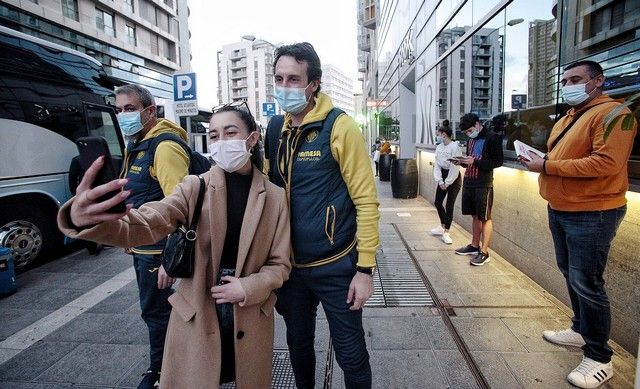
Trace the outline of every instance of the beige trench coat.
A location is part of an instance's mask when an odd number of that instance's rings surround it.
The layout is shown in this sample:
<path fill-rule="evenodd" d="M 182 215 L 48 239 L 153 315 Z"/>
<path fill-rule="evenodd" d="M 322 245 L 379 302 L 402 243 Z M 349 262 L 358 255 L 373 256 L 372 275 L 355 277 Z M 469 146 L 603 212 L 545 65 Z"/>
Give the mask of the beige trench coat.
<path fill-rule="evenodd" d="M 274 326 L 273 309 L 276 299 L 273 290 L 281 286 L 288 277 L 291 266 L 289 261 L 290 245 L 289 218 L 285 191 L 269 182 L 255 167 L 240 236 L 236 272 L 246 293 L 245 301 L 234 305 L 236 388 L 270 388 Z M 209 293 L 217 274 L 225 238 L 226 226 L 226 188 L 224 172 L 215 166 L 210 172 L 203 174 L 207 188 L 198 226 L 194 276 L 189 279 L 182 279 L 176 291 L 169 300 L 173 308 L 166 338 L 160 386 L 164 388 L 218 388 L 220 372 L 220 340 L 214 300 Z M 71 200 L 59 211 L 58 222 L 62 232 L 71 237 L 95 241 L 121 247 L 131 247 L 156 242 L 175 230 L 178 224 L 185 224 L 191 217 L 198 193 L 199 181 L 195 176 L 188 176 L 171 195 L 161 201 L 148 203 L 118 221 L 105 223 L 80 231 L 73 229 L 68 217 Z"/>

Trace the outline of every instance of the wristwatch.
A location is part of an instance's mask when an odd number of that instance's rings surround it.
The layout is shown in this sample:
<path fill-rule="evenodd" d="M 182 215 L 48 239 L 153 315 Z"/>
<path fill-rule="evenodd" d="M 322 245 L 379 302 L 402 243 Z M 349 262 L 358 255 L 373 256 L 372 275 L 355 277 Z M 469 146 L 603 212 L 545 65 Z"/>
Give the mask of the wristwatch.
<path fill-rule="evenodd" d="M 357 273 L 358 272 L 366 274 L 373 276 L 374 271 L 375 267 L 366 267 L 356 266 Z"/>

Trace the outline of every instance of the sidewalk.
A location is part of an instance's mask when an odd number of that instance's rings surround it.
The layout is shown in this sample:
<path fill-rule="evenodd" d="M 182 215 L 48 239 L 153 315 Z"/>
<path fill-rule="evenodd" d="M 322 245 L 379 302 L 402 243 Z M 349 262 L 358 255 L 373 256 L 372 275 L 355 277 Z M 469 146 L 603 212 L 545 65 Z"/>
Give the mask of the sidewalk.
<path fill-rule="evenodd" d="M 396 229 L 404 239 L 441 301 L 451 306 L 450 319 L 491 388 L 571 388 L 565 377 L 581 360 L 582 352 L 579 348 L 556 346 L 543 340 L 541 334 L 544 329 L 562 329 L 569 325 L 572 311 L 495 253 L 491 251 L 491 262 L 479 267 L 469 265 L 469 257 L 456 255 L 453 250 L 470 242 L 470 234 L 454 223 L 451 230 L 452 245 L 443 244 L 439 237 L 432 236 L 427 232 L 440 223 L 435 208 L 421 197 L 409 200 L 393 199 L 389 182 L 378 182 L 380 200 L 382 245 L 379 261 L 384 261 L 390 246 L 397 244 Z M 375 387 L 386 388 L 476 387 L 476 383 L 437 310 L 433 308 L 378 308 L 365 310 L 366 330 L 370 341 Z M 602 388 L 633 388 L 636 359 L 611 341 L 615 353 L 613 360 L 615 375 Z"/>
<path fill-rule="evenodd" d="M 364 328 L 370 352 L 375 388 L 477 388 L 477 383 L 439 309 L 431 306 L 410 306 L 412 300 L 393 293 L 394 281 L 399 281 L 400 287 L 410 286 L 418 273 L 413 264 L 414 257 L 441 301 L 448 306 L 448 317 L 491 388 L 571 388 L 564 378 L 581 360 L 581 350 L 549 344 L 540 337 L 542 329 L 565 328 L 569 323 L 570 310 L 492 251 L 490 263 L 480 267 L 469 266 L 469 257 L 455 255 L 454 249 L 469 242 L 469 233 L 454 224 L 452 228 L 453 245 L 447 245 L 427 233 L 439 222 L 435 208 L 422 198 L 407 200 L 392 199 L 389 182 L 376 182 L 379 186 L 381 219 L 381 248 L 378 254 L 378 291 L 364 311 Z M 21 274 L 18 278 L 18 293 L 0 300 L 0 388 L 6 388 L 127 388 L 136 387 L 148 363 L 146 330 L 139 314 L 137 291 L 130 257 L 113 247 L 94 257 L 81 251 Z M 327 358 L 329 347 L 328 326 L 320 308 L 317 327 L 317 387 L 321 387 L 326 375 L 333 388 L 343 388 L 341 371 L 333 358 Z M 292 388 L 283 319 L 276 315 L 274 376 L 279 382 L 273 387 Z M 613 343 L 615 376 L 602 388 L 632 388 L 636 360 Z M 426 290 L 423 283 L 418 289 L 424 295 Z"/>

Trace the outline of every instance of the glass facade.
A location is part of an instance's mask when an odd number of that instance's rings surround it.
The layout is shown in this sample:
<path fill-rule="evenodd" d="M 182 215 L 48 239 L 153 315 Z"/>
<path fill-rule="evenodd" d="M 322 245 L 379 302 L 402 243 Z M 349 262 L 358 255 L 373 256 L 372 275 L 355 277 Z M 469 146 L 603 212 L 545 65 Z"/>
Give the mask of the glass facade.
<path fill-rule="evenodd" d="M 440 2 L 380 0 L 380 16 L 376 30 L 376 68 L 366 76 L 373 85 L 375 105 L 372 124 L 384 138 L 398 139 L 404 149 L 402 138 L 410 138 L 415 152 L 415 144 L 434 147 L 436 127 L 448 118 L 456 131 L 460 116 L 473 111 L 485 122 L 504 134 L 505 157 L 515 162 L 513 142 L 516 138 L 546 152 L 546 141 L 554 122 L 569 108 L 559 97 L 559 80 L 564 66 L 580 59 L 595 60 L 603 66 L 606 78 L 605 93 L 617 98 L 624 98 L 640 89 L 640 29 L 633 27 L 640 23 L 640 3 L 636 1 L 605 2 L 548 0 L 533 2 L 528 0 L 498 1 L 468 0 L 444 0 Z M 629 165 L 631 178 L 640 179 L 640 147 L 637 136 Z M 455 137 L 464 144 L 465 136 L 458 131 Z"/>
<path fill-rule="evenodd" d="M 144 58 L 135 55 L 65 28 L 54 24 L 43 19 L 36 19 L 38 23 L 34 27 L 34 23 L 29 21 L 36 17 L 0 3 L 0 24 L 37 37 L 74 49 L 92 56 L 102 63 L 108 75 L 121 80 L 125 83 L 136 83 L 147 87 L 155 97 L 173 100 L 172 76 L 149 67 Z M 63 1 L 63 6 L 68 1 Z"/>

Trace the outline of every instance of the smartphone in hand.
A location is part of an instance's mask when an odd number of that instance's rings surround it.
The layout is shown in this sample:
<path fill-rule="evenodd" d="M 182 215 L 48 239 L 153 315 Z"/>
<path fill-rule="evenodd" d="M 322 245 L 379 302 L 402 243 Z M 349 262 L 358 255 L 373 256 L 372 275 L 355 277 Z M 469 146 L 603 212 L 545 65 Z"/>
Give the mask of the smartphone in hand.
<path fill-rule="evenodd" d="M 92 188 L 109 182 L 118 178 L 118 173 L 115 169 L 107 142 L 103 137 L 93 136 L 79 138 L 76 142 L 79 151 L 81 168 L 85 172 L 98 157 L 104 156 L 104 163 L 93 183 Z M 115 213 L 121 213 L 126 211 L 126 205 L 124 201 L 107 210 L 108 212 Z M 99 202 L 104 201 L 120 193 L 120 189 L 106 194 L 95 201 Z"/>

